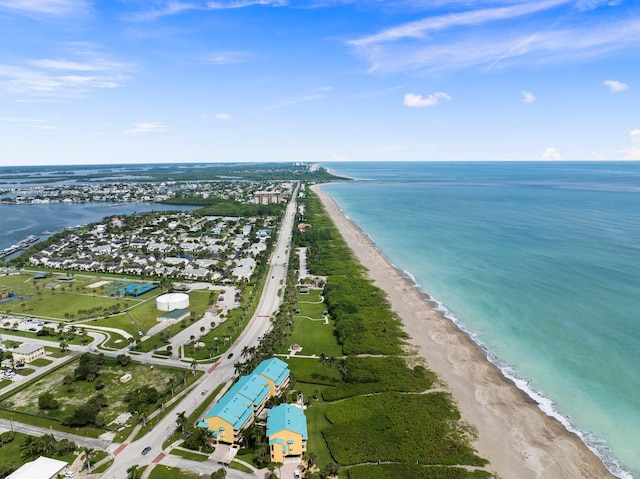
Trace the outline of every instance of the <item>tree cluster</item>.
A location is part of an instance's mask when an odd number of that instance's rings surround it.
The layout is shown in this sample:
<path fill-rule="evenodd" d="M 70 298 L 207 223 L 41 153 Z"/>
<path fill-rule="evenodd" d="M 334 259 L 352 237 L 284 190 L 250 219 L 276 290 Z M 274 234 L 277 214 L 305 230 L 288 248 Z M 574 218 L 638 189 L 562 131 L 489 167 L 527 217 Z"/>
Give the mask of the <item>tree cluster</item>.
<path fill-rule="evenodd" d="M 28 459 L 32 459 L 39 456 L 58 457 L 67 455 L 75 451 L 77 447 L 76 444 L 69 440 L 64 438 L 58 440 L 51 434 L 46 434 L 40 437 L 28 436 L 20 447 L 22 457 Z"/>
<path fill-rule="evenodd" d="M 92 424 L 98 427 L 104 427 L 104 419 L 99 414 L 102 409 L 108 405 L 107 398 L 102 393 L 98 393 L 77 408 L 72 415 L 62 419 L 62 424 L 65 425 L 75 427 L 80 427 Z"/>
<path fill-rule="evenodd" d="M 85 380 L 91 382 L 95 381 L 100 373 L 100 367 L 104 362 L 104 358 L 103 354 L 96 356 L 88 354 L 84 354 L 79 358 L 79 363 L 74 372 L 74 376 L 76 379 Z"/>
<path fill-rule="evenodd" d="M 133 413 L 136 412 L 144 412 L 150 409 L 150 405 L 155 405 L 162 395 L 154 388 L 150 386 L 142 386 L 128 392 L 124 399 L 128 406 L 128 411 Z"/>

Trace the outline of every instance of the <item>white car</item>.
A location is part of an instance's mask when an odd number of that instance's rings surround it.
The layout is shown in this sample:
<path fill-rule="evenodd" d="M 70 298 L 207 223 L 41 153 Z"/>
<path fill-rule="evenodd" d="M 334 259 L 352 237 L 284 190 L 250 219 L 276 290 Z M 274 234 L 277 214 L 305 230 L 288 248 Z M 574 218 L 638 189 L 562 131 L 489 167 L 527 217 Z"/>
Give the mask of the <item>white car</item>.
<path fill-rule="evenodd" d="M 74 472 L 72 471 L 68 471 L 64 473 L 64 476 L 68 478 L 74 477 Z"/>

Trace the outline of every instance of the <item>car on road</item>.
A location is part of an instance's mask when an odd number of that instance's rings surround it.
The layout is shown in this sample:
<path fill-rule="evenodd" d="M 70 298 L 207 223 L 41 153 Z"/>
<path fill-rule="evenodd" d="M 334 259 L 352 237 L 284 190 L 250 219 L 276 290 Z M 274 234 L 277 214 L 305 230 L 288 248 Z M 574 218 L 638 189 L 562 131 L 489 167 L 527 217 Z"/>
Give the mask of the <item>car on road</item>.
<path fill-rule="evenodd" d="M 208 389 L 206 389 L 201 392 L 202 395 L 206 395 L 208 391 Z"/>
<path fill-rule="evenodd" d="M 149 451 L 150 453 L 151 448 L 152 447 L 148 446 L 143 449 L 141 454 L 144 455 L 146 455 Z"/>
<path fill-rule="evenodd" d="M 228 359 L 232 358 L 233 354 L 234 353 L 230 353 L 229 355 L 228 353 L 227 359 Z"/>

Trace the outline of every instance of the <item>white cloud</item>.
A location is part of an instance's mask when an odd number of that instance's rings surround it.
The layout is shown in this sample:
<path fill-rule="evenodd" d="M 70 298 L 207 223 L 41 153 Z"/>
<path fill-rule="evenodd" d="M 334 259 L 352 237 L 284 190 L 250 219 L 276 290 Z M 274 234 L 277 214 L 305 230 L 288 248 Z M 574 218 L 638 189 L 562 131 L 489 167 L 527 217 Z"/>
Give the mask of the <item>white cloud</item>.
<path fill-rule="evenodd" d="M 25 124 L 33 128 L 44 131 L 57 130 L 60 128 L 49 124 L 44 120 L 28 118 L 12 117 L 0 117 L 0 122 L 12 123 L 19 124 Z"/>
<path fill-rule="evenodd" d="M 235 0 L 220 2 L 211 2 L 194 1 L 186 2 L 178 0 L 165 0 L 160 7 L 128 15 L 125 19 L 133 21 L 152 21 L 162 17 L 180 14 L 184 12 L 198 10 L 196 11 L 236 9 L 254 6 L 269 6 L 278 7 L 287 5 L 287 0 Z"/>
<path fill-rule="evenodd" d="M 195 10 L 205 10 L 207 6 L 191 2 L 184 2 L 173 0 L 169 0 L 158 8 L 154 8 L 146 11 L 131 14 L 126 16 L 126 20 L 137 21 L 152 21 L 162 17 L 176 15 L 186 11 Z"/>
<path fill-rule="evenodd" d="M 29 118 L 7 117 L 0 117 L 0 122 L 19 123 L 44 123 L 44 120 L 33 119 Z"/>
<path fill-rule="evenodd" d="M 133 128 L 127 131 L 127 133 L 132 134 L 159 133 L 166 131 L 167 125 L 161 122 L 143 122 L 141 123 L 135 123 Z"/>
<path fill-rule="evenodd" d="M 87 2 L 83 0 L 0 0 L 0 11 L 5 11 L 13 13 L 34 14 L 43 14 L 59 16 L 73 15 L 82 14 L 88 12 L 89 6 Z"/>
<path fill-rule="evenodd" d="M 523 90 L 522 93 L 524 103 L 525 102 L 530 104 L 535 102 L 536 101 L 536 97 L 535 96 L 532 92 Z"/>
<path fill-rule="evenodd" d="M 237 51 L 225 51 L 221 52 L 216 52 L 212 53 L 205 58 L 205 61 L 210 64 L 220 65 L 229 64 L 241 63 L 245 62 L 250 58 L 251 54 L 247 52 Z"/>
<path fill-rule="evenodd" d="M 313 93 L 285 99 L 267 108 L 271 110 L 293 105 L 306 102 L 319 100 L 325 98 L 323 91 L 318 93 Z"/>
<path fill-rule="evenodd" d="M 123 86 L 126 78 L 125 71 L 130 67 L 124 64 L 112 62 L 99 58 L 81 62 L 64 59 L 43 59 L 27 60 L 21 65 L 7 65 L 0 64 L 0 89 L 32 99 L 63 98 L 85 98 L 92 89 L 113 88 Z"/>
<path fill-rule="evenodd" d="M 476 25 L 493 21 L 511 19 L 556 7 L 563 4 L 569 3 L 569 0 L 549 0 L 545 1 L 528 3 L 503 7 L 475 10 L 459 13 L 455 13 L 427 18 L 393 27 L 376 34 L 350 41 L 351 46 L 361 47 L 395 41 L 405 38 L 411 38 L 424 39 L 428 32 L 439 31 L 454 27 Z"/>
<path fill-rule="evenodd" d="M 427 107 L 437 105 L 440 99 L 451 100 L 451 97 L 447 94 L 443 92 L 436 92 L 432 94 L 429 94 L 426 98 L 419 94 L 409 93 L 405 94 L 403 105 L 410 107 Z"/>
<path fill-rule="evenodd" d="M 231 116 L 227 113 L 219 113 L 215 115 L 217 119 L 222 120 L 227 120 L 231 119 Z"/>
<path fill-rule="evenodd" d="M 551 147 L 550 147 L 545 150 L 545 151 L 541 157 L 541 160 L 562 160 L 562 158 L 560 154 L 555 148 Z"/>
<path fill-rule="evenodd" d="M 425 19 L 426 25 L 407 24 L 349 42 L 355 48 L 355 52 L 371 65 L 368 71 L 383 74 L 403 72 L 431 73 L 475 67 L 490 69 L 502 66 L 576 62 L 610 55 L 629 48 L 636 48 L 640 41 L 640 17 L 592 17 L 576 23 L 566 23 L 564 28 L 553 22 L 545 22 L 538 18 L 531 21 L 522 21 L 508 25 L 504 21 L 488 24 L 480 24 L 484 17 L 480 12 L 467 12 L 469 22 L 475 18 L 478 24 L 460 22 L 460 14 Z"/>
<path fill-rule="evenodd" d="M 629 134 L 631 142 L 631 147 L 620 151 L 624 154 L 623 159 L 626 160 L 640 160 L 640 129 L 633 129 Z"/>
<path fill-rule="evenodd" d="M 628 85 L 622 82 L 614 80 L 606 80 L 602 83 L 609 88 L 611 92 L 620 92 L 628 90 Z"/>
<path fill-rule="evenodd" d="M 220 2 L 214 2 L 212 1 L 207 3 L 207 7 L 214 10 L 221 9 L 234 9 L 248 7 L 257 5 L 258 6 L 268 6 L 279 7 L 288 5 L 286 0 L 230 0 L 232 1 Z"/>
<path fill-rule="evenodd" d="M 97 59 L 91 62 L 77 62 L 64 59 L 40 59 L 38 60 L 32 60 L 28 62 L 29 64 L 39 68 L 51 70 L 84 71 L 82 72 L 95 71 L 106 71 L 122 67 L 123 65 L 106 61 L 102 59 Z"/>

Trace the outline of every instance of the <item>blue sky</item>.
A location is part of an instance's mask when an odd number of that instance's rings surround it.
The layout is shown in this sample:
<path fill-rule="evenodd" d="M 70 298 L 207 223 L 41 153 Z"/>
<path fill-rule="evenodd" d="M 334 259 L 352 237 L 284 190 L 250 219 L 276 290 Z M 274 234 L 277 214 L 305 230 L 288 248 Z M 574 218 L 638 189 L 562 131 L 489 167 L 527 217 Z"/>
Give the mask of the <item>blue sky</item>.
<path fill-rule="evenodd" d="M 1 165 L 137 162 L 463 160 L 640 160 L 640 2 L 628 0 L 194 0 L 0 0 L 0 161 Z"/>

